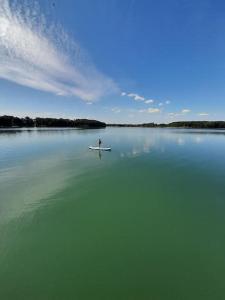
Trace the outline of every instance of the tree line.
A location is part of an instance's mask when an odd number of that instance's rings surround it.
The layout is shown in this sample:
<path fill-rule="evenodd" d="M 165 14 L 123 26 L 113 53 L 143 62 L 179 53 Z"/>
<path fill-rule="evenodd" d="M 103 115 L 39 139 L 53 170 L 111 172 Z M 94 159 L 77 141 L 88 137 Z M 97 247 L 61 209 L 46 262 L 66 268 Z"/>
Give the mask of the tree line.
<path fill-rule="evenodd" d="M 178 122 L 173 122 L 166 124 L 147 123 L 139 124 L 107 124 L 107 126 L 116 127 L 138 127 L 157 128 L 163 128 L 167 127 L 174 128 L 184 128 L 203 129 L 225 129 L 225 121 L 176 121 Z"/>
<path fill-rule="evenodd" d="M 78 119 L 70 120 L 72 119 L 54 118 L 42 118 L 38 117 L 33 119 L 34 118 L 26 117 L 22 118 L 11 116 L 3 115 L 5 116 L 0 116 L 0 127 L 4 128 L 21 127 L 69 127 L 92 128 L 99 128 L 107 126 L 116 127 L 134 127 L 161 128 L 165 127 L 178 128 L 185 128 L 208 129 L 225 129 L 225 121 L 184 121 L 172 122 L 168 124 L 145 123 L 139 124 L 107 124 L 96 120 L 82 119 Z"/>
<path fill-rule="evenodd" d="M 173 122 L 169 124 L 168 123 L 169 127 L 180 127 L 184 128 L 209 129 L 224 129 L 225 127 L 225 121 L 181 121 L 178 122 Z"/>
<path fill-rule="evenodd" d="M 75 120 L 68 119 L 58 118 L 60 119 L 54 118 L 42 118 L 38 117 L 33 119 L 34 118 L 26 117 L 22 118 L 11 116 L 3 115 L 5 116 L 0 116 L 0 127 L 4 128 L 23 127 L 70 127 L 91 128 L 99 128 L 104 127 L 107 125 L 103 122 L 102 122 L 96 120 L 82 119 L 73 119 Z"/>

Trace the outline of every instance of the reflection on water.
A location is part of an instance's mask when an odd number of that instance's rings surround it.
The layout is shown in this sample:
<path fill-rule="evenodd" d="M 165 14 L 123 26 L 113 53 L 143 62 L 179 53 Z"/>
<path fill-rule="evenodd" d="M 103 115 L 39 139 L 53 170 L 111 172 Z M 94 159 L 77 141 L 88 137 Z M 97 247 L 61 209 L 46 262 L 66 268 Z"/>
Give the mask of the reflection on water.
<path fill-rule="evenodd" d="M 99 158 L 101 161 L 102 155 L 102 151 L 100 150 L 98 152 Z"/>
<path fill-rule="evenodd" d="M 28 212 L 39 207 L 42 203 L 40 202 L 52 197 L 59 191 L 66 187 L 66 182 L 68 178 L 68 173 L 67 171 L 58 157 L 49 156 L 49 157 L 26 161 L 22 164 L 15 167 L 0 169 L 0 187 L 1 195 L 4 195 L 1 200 L 0 223 L 11 220 L 11 219 L 21 217 L 22 213 Z"/>
<path fill-rule="evenodd" d="M 185 129 L 187 130 L 181 129 L 177 130 L 173 129 L 169 130 L 170 129 L 144 129 L 142 133 L 138 132 L 138 136 L 134 141 L 134 146 L 124 153 L 121 150 L 120 155 L 122 157 L 134 157 L 140 155 L 144 153 L 150 153 L 154 148 L 161 152 L 166 152 L 166 147 L 171 146 L 170 143 L 172 143 L 178 146 L 185 146 L 185 144 L 189 145 L 194 144 L 200 144 L 208 141 L 211 135 L 220 136 L 222 137 L 222 142 L 224 140 L 223 136 L 225 133 L 225 131 L 220 130 L 219 133 L 215 131 L 209 130 L 191 130 Z M 129 137 L 124 137 L 127 141 L 129 144 Z"/>
<path fill-rule="evenodd" d="M 205 135 L 204 134 L 208 135 L 212 134 L 213 135 L 225 135 L 225 130 L 223 129 L 183 129 L 179 128 L 181 129 L 168 129 L 174 132 L 172 133 L 185 134 L 201 134 Z"/>

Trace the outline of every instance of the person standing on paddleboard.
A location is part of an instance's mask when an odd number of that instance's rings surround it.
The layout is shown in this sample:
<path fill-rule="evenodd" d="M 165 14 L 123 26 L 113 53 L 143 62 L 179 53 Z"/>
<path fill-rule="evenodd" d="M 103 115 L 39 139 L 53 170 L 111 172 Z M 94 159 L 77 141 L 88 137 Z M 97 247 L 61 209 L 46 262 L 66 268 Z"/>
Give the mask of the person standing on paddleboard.
<path fill-rule="evenodd" d="M 99 149 L 101 146 L 102 142 L 100 138 L 99 138 L 98 143 L 99 145 Z"/>

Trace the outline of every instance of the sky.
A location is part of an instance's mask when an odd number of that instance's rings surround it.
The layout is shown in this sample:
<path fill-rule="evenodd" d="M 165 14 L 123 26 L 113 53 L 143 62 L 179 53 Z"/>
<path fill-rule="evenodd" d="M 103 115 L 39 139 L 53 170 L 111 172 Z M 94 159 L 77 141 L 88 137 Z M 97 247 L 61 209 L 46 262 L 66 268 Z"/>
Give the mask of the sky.
<path fill-rule="evenodd" d="M 81 0 L 0 0 L 0 115 L 30 116 L 96 119 L 110 123 L 137 123 L 148 122 L 165 123 L 182 120 L 225 120 L 225 2 L 220 0 Z"/>

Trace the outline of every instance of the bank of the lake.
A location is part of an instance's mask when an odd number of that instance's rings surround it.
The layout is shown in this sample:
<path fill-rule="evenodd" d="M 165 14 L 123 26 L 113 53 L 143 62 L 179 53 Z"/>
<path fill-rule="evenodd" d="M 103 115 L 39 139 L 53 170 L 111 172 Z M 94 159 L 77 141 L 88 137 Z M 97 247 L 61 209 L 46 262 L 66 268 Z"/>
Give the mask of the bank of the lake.
<path fill-rule="evenodd" d="M 108 127 L 133 127 L 152 128 L 177 128 L 196 129 L 225 129 L 225 121 L 175 121 L 177 122 L 166 123 L 162 123 L 158 124 L 154 123 L 141 123 L 137 124 L 123 123 L 117 123 L 107 124 Z"/>
<path fill-rule="evenodd" d="M 118 123 L 107 124 L 104 122 L 96 120 L 82 119 L 75 119 L 53 118 L 48 118 L 38 117 L 34 118 L 28 117 L 21 118 L 14 116 L 2 115 L 4 116 L 0 116 L 0 128 L 36 128 L 41 128 L 45 127 L 50 128 L 80 128 L 89 129 L 94 128 L 115 127 L 131 127 L 154 128 L 181 128 L 204 129 L 225 129 L 225 121 L 180 121 L 168 123 L 164 123 L 158 124 L 152 122 L 136 124 L 123 123 L 117 124 Z"/>
<path fill-rule="evenodd" d="M 82 128 L 86 129 L 95 128 L 102 128 L 107 127 L 105 123 L 97 120 L 83 119 L 76 119 L 70 120 L 72 119 L 58 118 L 47 118 L 39 117 L 33 118 L 26 116 L 28 117 L 20 118 L 15 116 L 11 116 L 5 115 L 4 116 L 0 116 L 0 128 L 41 128 L 45 127 L 54 128 Z"/>

